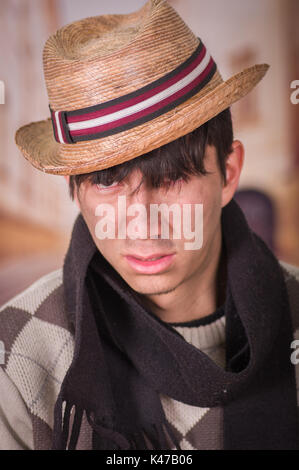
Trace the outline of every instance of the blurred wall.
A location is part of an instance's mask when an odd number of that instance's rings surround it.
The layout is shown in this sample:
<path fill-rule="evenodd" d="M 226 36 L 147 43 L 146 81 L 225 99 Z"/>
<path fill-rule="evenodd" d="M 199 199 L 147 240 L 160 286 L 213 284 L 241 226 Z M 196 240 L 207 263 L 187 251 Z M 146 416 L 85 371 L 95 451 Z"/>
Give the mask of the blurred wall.
<path fill-rule="evenodd" d="M 5 104 L 0 104 L 0 240 L 0 302 L 22 288 L 43 273 L 62 264 L 74 220 L 78 212 L 76 206 L 70 201 L 63 177 L 48 175 L 34 169 L 21 155 L 14 142 L 15 132 L 21 125 L 49 117 L 47 94 L 43 79 L 42 60 L 43 45 L 50 34 L 63 25 L 84 17 L 112 13 L 128 13 L 141 7 L 145 0 L 43 0 L 1 0 L 0 25 L 1 50 L 0 57 L 0 79 L 5 83 Z M 286 261 L 299 265 L 298 239 L 299 235 L 298 183 L 299 157 L 298 133 L 299 123 L 298 115 L 299 107 L 290 103 L 290 82 L 299 78 L 298 29 L 294 18 L 298 18 L 298 0 L 169 0 L 185 21 L 203 41 L 215 60 L 224 79 L 255 63 L 267 63 L 271 66 L 266 76 L 253 92 L 232 106 L 235 136 L 243 141 L 247 152 L 239 189 L 253 188 L 265 192 L 273 201 L 278 221 L 275 233 L 277 255 Z"/>

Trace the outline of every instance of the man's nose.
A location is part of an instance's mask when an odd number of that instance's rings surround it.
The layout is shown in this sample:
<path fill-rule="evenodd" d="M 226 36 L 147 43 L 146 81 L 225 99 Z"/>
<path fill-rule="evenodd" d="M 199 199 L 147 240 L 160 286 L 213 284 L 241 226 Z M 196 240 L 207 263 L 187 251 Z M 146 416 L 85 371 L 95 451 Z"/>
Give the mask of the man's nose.
<path fill-rule="evenodd" d="M 161 230 L 160 224 L 160 220 L 156 221 L 153 221 L 150 216 L 151 212 L 151 205 L 156 204 L 158 205 L 162 203 L 161 197 L 158 190 L 154 188 L 149 187 L 145 182 L 139 181 L 138 186 L 133 189 L 127 198 L 127 206 L 130 217 L 127 218 L 127 225 L 133 217 L 138 215 L 138 225 L 140 225 L 140 233 L 146 233 L 148 238 L 156 239 L 160 238 Z"/>

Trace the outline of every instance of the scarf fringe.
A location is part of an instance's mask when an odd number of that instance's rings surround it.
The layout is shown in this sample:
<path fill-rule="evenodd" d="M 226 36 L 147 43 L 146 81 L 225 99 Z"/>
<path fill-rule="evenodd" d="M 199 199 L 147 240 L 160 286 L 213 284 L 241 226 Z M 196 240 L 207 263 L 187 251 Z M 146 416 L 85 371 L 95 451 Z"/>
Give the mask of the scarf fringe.
<path fill-rule="evenodd" d="M 130 448 L 130 443 L 127 438 L 118 432 L 112 429 L 107 428 L 103 426 L 97 422 L 95 420 L 91 415 L 91 413 L 86 413 L 88 422 L 92 428 L 98 435 L 99 436 L 106 440 L 113 442 L 117 447 L 117 449 L 124 450 L 129 450 Z"/>
<path fill-rule="evenodd" d="M 153 424 L 146 427 L 128 437 L 112 429 L 105 427 L 99 423 L 93 418 L 91 413 L 86 412 L 87 419 L 89 424 L 100 440 L 102 439 L 103 443 L 109 441 L 116 450 L 181 450 L 179 443 L 174 435 L 169 423 L 166 421 L 160 425 Z M 84 410 L 72 403 L 66 401 L 59 397 L 56 403 L 54 413 L 54 428 L 53 432 L 54 436 L 52 450 L 75 450 L 77 446 L 82 420 Z M 71 415 L 75 416 L 70 430 L 70 423 Z"/>
<path fill-rule="evenodd" d="M 75 450 L 78 440 L 82 421 L 83 413 L 83 409 L 69 402 L 65 401 L 60 397 L 59 397 L 56 403 L 54 413 L 54 427 L 53 431 L 54 437 L 53 441 L 52 450 Z M 74 416 L 71 432 L 70 431 L 70 424 L 71 412 Z M 66 405 L 63 412 L 63 403 Z"/>
<path fill-rule="evenodd" d="M 60 395 L 59 395 L 57 400 L 55 404 L 54 413 L 54 422 L 53 435 L 52 450 L 58 450 L 65 449 L 65 445 L 63 448 L 62 433 L 62 427 L 63 423 L 62 412 L 63 401 Z"/>
<path fill-rule="evenodd" d="M 175 448 L 174 450 L 182 450 L 178 440 L 176 436 L 175 436 L 170 424 L 166 419 L 165 424 L 165 426 L 168 434 L 170 438 L 171 438 Z"/>
<path fill-rule="evenodd" d="M 141 429 L 141 430 L 130 435 L 126 436 L 124 434 L 108 428 L 102 425 L 93 418 L 90 413 L 86 413 L 88 421 L 94 432 L 97 434 L 98 450 L 107 450 L 107 441 L 111 443 L 112 450 L 181 450 L 179 442 L 172 430 L 169 423 L 167 422 L 158 425 L 153 424 Z"/>
<path fill-rule="evenodd" d="M 130 440 L 131 449 L 142 450 L 150 449 L 153 450 L 181 450 L 180 444 L 172 431 L 169 424 L 166 420 L 163 424 L 155 424 L 151 425 L 145 429 L 138 433 L 134 433 L 134 434 Z"/>
<path fill-rule="evenodd" d="M 71 450 L 75 450 L 78 441 L 82 420 L 83 415 L 83 411 L 81 408 L 75 407 L 75 412 L 71 435 L 70 437 L 68 449 Z"/>

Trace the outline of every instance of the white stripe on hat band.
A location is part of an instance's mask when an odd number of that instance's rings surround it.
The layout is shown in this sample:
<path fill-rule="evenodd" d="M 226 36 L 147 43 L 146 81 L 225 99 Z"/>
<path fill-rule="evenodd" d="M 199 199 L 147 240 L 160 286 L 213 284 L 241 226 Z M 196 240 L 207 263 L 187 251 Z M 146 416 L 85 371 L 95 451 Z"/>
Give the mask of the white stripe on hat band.
<path fill-rule="evenodd" d="M 143 110 L 157 103 L 181 90 L 199 76 L 206 68 L 211 58 L 210 54 L 206 51 L 205 56 L 195 69 L 182 79 L 168 88 L 153 96 L 139 103 L 119 111 L 100 117 L 75 123 L 69 123 L 68 126 L 70 131 L 90 128 L 99 126 L 107 123 L 112 122 L 131 115 Z"/>
<path fill-rule="evenodd" d="M 59 118 L 59 111 L 56 111 L 55 114 L 55 118 L 57 130 L 58 136 L 60 143 L 65 143 L 63 139 L 63 138 L 60 125 Z"/>

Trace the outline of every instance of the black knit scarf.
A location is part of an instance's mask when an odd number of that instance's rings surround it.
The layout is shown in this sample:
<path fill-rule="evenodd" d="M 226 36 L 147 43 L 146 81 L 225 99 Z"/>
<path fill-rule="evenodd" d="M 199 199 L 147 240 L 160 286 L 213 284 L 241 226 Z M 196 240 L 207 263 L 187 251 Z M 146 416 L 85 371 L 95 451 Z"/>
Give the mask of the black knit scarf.
<path fill-rule="evenodd" d="M 122 449 L 180 449 L 167 421 L 159 397 L 160 393 L 187 404 L 200 407 L 223 406 L 223 425 L 224 449 L 297 449 L 299 445 L 295 375 L 290 358 L 290 344 L 293 338 L 289 304 L 282 272 L 278 262 L 260 238 L 251 231 L 237 203 L 233 200 L 222 211 L 223 248 L 226 253 L 227 284 L 225 306 L 226 328 L 226 370 L 220 367 L 204 353 L 187 342 L 179 333 L 145 309 L 136 294 L 104 258 L 96 247 L 81 214 L 76 221 L 69 249 L 65 259 L 63 278 L 67 312 L 75 335 L 75 346 L 73 360 L 65 377 L 55 407 L 53 449 L 75 449 L 84 411 L 93 430 L 93 449 L 111 450 Z M 75 410 L 72 430 L 69 429 L 70 411 L 73 406 Z"/>

